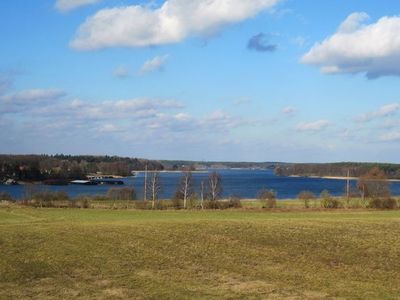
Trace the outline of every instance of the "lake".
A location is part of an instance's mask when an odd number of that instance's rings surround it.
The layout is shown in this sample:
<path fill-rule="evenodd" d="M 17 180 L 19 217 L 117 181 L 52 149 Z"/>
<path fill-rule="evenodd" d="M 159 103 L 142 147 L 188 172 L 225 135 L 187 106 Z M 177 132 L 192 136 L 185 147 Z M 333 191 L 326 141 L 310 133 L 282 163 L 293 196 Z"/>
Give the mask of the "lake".
<path fill-rule="evenodd" d="M 224 196 L 237 195 L 243 198 L 256 198 L 259 191 L 263 188 L 276 190 L 278 199 L 295 198 L 302 190 L 308 190 L 313 192 L 318 195 L 325 189 L 335 196 L 343 195 L 345 191 L 346 180 L 327 179 L 303 177 L 281 177 L 275 176 L 273 170 L 233 170 L 217 170 L 221 175 L 224 192 Z M 65 191 L 72 197 L 80 195 L 86 195 L 105 194 L 113 186 L 101 185 L 93 186 L 71 185 L 66 186 L 41 186 L 45 189 L 52 191 Z M 174 194 L 181 175 L 181 173 L 173 172 L 161 172 L 162 195 L 161 198 L 171 198 Z M 124 186 L 119 187 L 134 187 L 139 199 L 143 198 L 144 173 L 140 172 L 134 177 L 123 178 Z M 12 186 L 0 185 L 0 191 L 8 192 L 15 198 L 19 199 L 23 197 L 24 189 L 24 185 Z M 193 180 L 196 191 L 199 195 L 201 181 L 207 181 L 208 173 L 193 173 Z M 391 189 L 393 195 L 400 195 L 400 182 L 392 182 Z M 356 186 L 356 180 L 351 181 L 352 186 Z"/>

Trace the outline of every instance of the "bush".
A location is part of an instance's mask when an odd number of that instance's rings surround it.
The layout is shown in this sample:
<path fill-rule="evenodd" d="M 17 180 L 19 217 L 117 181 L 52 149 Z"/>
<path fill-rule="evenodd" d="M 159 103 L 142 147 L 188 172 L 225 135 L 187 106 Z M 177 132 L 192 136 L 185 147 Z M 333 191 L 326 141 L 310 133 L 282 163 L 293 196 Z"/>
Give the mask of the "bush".
<path fill-rule="evenodd" d="M 240 196 L 236 195 L 234 195 L 230 197 L 228 201 L 229 205 L 229 208 L 242 208 L 241 200 Z"/>
<path fill-rule="evenodd" d="M 322 191 L 320 197 L 322 199 L 321 201 L 321 205 L 323 208 L 334 209 L 339 208 L 342 206 L 340 201 L 336 198 L 332 197 L 330 193 L 326 190 Z"/>
<path fill-rule="evenodd" d="M 171 206 L 176 209 L 182 209 L 183 207 L 183 201 L 176 193 L 175 195 L 171 200 Z"/>
<path fill-rule="evenodd" d="M 70 207 L 73 208 L 85 208 L 83 209 L 91 208 L 92 197 L 88 196 L 79 196 L 74 199 L 75 200 L 70 200 L 69 203 Z"/>
<path fill-rule="evenodd" d="M 300 200 L 304 203 L 304 207 L 307 208 L 311 207 L 310 206 L 310 201 L 316 199 L 316 197 L 314 193 L 310 191 L 303 191 L 299 193 L 298 198 Z"/>
<path fill-rule="evenodd" d="M 240 200 L 241 199 L 236 197 L 232 197 L 227 200 L 216 200 L 214 201 L 210 200 L 204 201 L 203 206 L 204 204 L 204 209 L 219 209 L 221 210 L 233 208 L 241 208 L 242 206 Z"/>
<path fill-rule="evenodd" d="M 385 209 L 394 209 L 398 208 L 398 204 L 396 200 L 393 198 L 385 198 L 384 200 L 383 198 L 382 208 Z"/>
<path fill-rule="evenodd" d="M 57 192 L 49 191 L 41 191 L 30 194 L 30 199 L 26 199 L 25 203 L 26 205 L 30 205 L 36 207 L 59 207 L 65 204 L 62 203 L 70 200 L 68 194 L 64 191 L 55 191 Z"/>
<path fill-rule="evenodd" d="M 151 208 L 151 202 L 149 201 L 140 201 L 136 200 L 138 201 L 134 201 L 134 205 L 136 209 L 146 210 Z"/>
<path fill-rule="evenodd" d="M 192 193 L 194 194 L 189 198 L 188 203 L 188 208 L 193 209 L 197 209 L 201 207 L 200 201 L 199 201 L 197 196 L 196 193 Z"/>
<path fill-rule="evenodd" d="M 275 208 L 277 203 L 276 200 L 276 192 L 273 190 L 262 189 L 258 194 L 258 198 L 261 202 L 263 204 L 263 208 Z"/>
<path fill-rule="evenodd" d="M 159 201 L 155 201 L 155 204 L 154 209 L 160 210 L 164 210 L 168 208 L 168 203 L 163 202 L 165 201 L 157 200 Z"/>
<path fill-rule="evenodd" d="M 392 198 L 373 198 L 369 200 L 368 206 L 369 208 L 386 209 L 394 209 L 398 208 L 398 204 L 396 200 Z"/>
<path fill-rule="evenodd" d="M 215 200 L 207 200 L 203 202 L 204 209 L 220 209 L 221 207 L 219 203 L 219 201 Z"/>

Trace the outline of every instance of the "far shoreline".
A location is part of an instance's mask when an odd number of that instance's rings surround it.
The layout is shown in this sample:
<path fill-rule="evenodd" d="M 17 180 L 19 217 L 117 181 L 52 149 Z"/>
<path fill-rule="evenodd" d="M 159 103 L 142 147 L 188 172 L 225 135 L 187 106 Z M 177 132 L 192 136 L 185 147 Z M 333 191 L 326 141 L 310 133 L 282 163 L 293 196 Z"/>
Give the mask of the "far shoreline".
<path fill-rule="evenodd" d="M 360 178 L 356 177 L 352 177 L 338 176 L 317 176 L 313 175 L 311 176 L 291 175 L 287 177 L 300 178 L 316 178 L 334 180 L 348 180 L 346 179 L 353 180 L 357 180 Z M 390 182 L 400 182 L 400 179 L 386 179 Z"/>

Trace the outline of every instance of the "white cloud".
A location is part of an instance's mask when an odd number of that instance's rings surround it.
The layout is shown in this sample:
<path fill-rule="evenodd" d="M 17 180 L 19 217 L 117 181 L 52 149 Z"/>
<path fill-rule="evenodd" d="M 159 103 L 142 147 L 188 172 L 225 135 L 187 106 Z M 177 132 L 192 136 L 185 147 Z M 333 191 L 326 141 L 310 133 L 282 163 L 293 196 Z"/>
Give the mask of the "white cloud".
<path fill-rule="evenodd" d="M 400 141 L 400 131 L 396 131 L 394 132 L 390 132 L 382 135 L 380 138 L 383 141 L 391 142 L 392 141 Z"/>
<path fill-rule="evenodd" d="M 60 11 L 62 12 L 66 12 L 79 8 L 79 7 L 94 4 L 99 2 L 102 0 L 57 0 L 55 4 L 55 8 Z"/>
<path fill-rule="evenodd" d="M 8 94 L 0 97 L 0 103 L 1 105 L 0 112 L 16 112 L 40 105 L 58 100 L 66 95 L 64 91 L 53 89 L 33 89 L 31 90 L 26 90 L 14 93 L 15 94 Z"/>
<path fill-rule="evenodd" d="M 367 21 L 370 18 L 369 15 L 364 12 L 357 12 L 348 16 L 346 20 L 341 24 L 338 30 L 341 33 L 353 33 L 360 29 L 361 28 L 363 28 L 363 22 Z"/>
<path fill-rule="evenodd" d="M 349 16 L 340 26 L 337 32 L 320 43 L 315 44 L 308 53 L 303 56 L 301 61 L 306 64 L 316 65 L 321 68 L 322 73 L 365 73 L 368 78 L 376 78 L 382 76 L 395 75 L 400 76 L 400 16 L 386 16 L 382 18 L 375 23 L 366 25 L 363 22 L 368 19 L 368 15 L 364 13 L 354 13 Z"/>
<path fill-rule="evenodd" d="M 65 96 L 65 92 L 55 89 L 33 89 L 31 90 L 26 90 L 11 94 L 0 97 L 0 100 L 5 103 L 23 103 L 37 101 L 42 101 L 49 100 L 62 97 L 63 96 Z"/>
<path fill-rule="evenodd" d="M 119 130 L 117 126 L 111 123 L 107 123 L 103 125 L 99 128 L 99 132 L 104 133 L 108 133 L 117 132 Z"/>
<path fill-rule="evenodd" d="M 144 75 L 145 74 L 156 71 L 158 71 L 162 70 L 165 65 L 167 61 L 169 56 L 168 55 L 164 55 L 162 56 L 157 56 L 145 62 L 142 66 L 140 70 L 140 74 Z"/>
<path fill-rule="evenodd" d="M 174 118 L 175 119 L 179 121 L 191 121 L 192 119 L 192 118 L 189 114 L 185 113 L 179 113 L 173 116 Z"/>
<path fill-rule="evenodd" d="M 356 118 L 356 121 L 361 122 L 368 122 L 378 118 L 383 118 L 395 115 L 400 109 L 400 104 L 398 103 L 393 103 L 391 104 L 385 105 L 381 107 L 377 111 L 373 112 L 369 112 L 361 115 Z"/>
<path fill-rule="evenodd" d="M 222 110 L 216 110 L 207 115 L 206 117 L 200 120 L 199 124 L 212 131 L 224 131 L 233 129 L 242 126 L 251 124 L 247 121 L 239 117 L 235 117 L 226 112 Z"/>
<path fill-rule="evenodd" d="M 72 47 L 78 50 L 91 50 L 109 47 L 141 47 L 175 43 L 179 42 L 191 36 L 208 36 L 217 32 L 227 25 L 243 21 L 254 16 L 262 11 L 274 7 L 280 0 L 192 0 L 166 0 L 161 7 L 155 8 L 137 5 L 103 9 L 87 19 L 80 27 L 76 36 L 71 43 Z"/>
<path fill-rule="evenodd" d="M 98 103 L 83 102 L 76 100 L 66 104 L 62 107 L 59 106 L 49 107 L 50 111 L 41 111 L 38 113 L 51 114 L 56 114 L 58 111 L 65 115 L 69 115 L 76 119 L 97 121 L 98 120 L 107 121 L 115 119 L 131 119 L 142 120 L 157 117 L 160 113 L 161 110 L 170 110 L 181 109 L 185 106 L 179 102 L 174 100 L 141 99 L 140 99 L 133 99 L 129 100 L 109 101 Z"/>
<path fill-rule="evenodd" d="M 300 123 L 296 126 L 296 130 L 301 131 L 320 131 L 324 129 L 331 124 L 330 123 L 328 120 L 317 120 L 319 121 L 311 122 L 304 122 Z"/>
<path fill-rule="evenodd" d="M 126 78 L 130 76 L 130 72 L 128 67 L 124 66 L 121 65 L 114 69 L 113 74 L 114 77 L 124 79 L 122 78 Z"/>

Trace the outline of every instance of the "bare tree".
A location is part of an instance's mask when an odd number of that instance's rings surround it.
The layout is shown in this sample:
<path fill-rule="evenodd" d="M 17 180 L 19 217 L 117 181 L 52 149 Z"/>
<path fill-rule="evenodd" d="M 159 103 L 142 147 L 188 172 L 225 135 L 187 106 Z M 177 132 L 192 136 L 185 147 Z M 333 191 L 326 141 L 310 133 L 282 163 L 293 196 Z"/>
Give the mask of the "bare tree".
<path fill-rule="evenodd" d="M 258 194 L 258 198 L 262 204 L 263 206 L 263 208 L 275 208 L 277 203 L 276 200 L 276 198 L 277 196 L 275 191 L 271 189 L 272 190 L 270 190 L 263 188 Z"/>
<path fill-rule="evenodd" d="M 208 178 L 208 196 L 211 201 L 215 201 L 220 197 L 221 197 L 223 191 L 222 184 L 222 180 L 220 174 L 215 171 L 211 173 Z"/>
<path fill-rule="evenodd" d="M 298 199 L 304 202 L 304 206 L 305 208 L 309 208 L 310 206 L 310 201 L 316 199 L 316 195 L 313 192 L 309 191 L 303 191 L 298 194 Z"/>
<path fill-rule="evenodd" d="M 202 179 L 201 184 L 201 208 L 204 209 L 204 182 Z"/>
<path fill-rule="evenodd" d="M 148 187 L 147 178 L 147 170 L 148 172 L 147 163 L 145 166 L 145 170 L 144 177 L 145 175 L 144 182 L 144 195 L 143 193 L 144 198 L 144 202 L 148 201 L 147 200 L 147 185 Z"/>
<path fill-rule="evenodd" d="M 150 192 L 152 204 L 152 206 L 153 210 L 156 206 L 156 202 L 158 199 L 161 192 L 161 185 L 160 176 L 160 172 L 152 172 L 148 181 L 148 189 Z"/>
<path fill-rule="evenodd" d="M 187 206 L 187 200 L 191 198 L 193 195 L 193 185 L 192 172 L 189 170 L 183 173 L 181 177 L 180 182 L 177 189 L 176 194 L 177 197 L 183 200 L 183 206 L 186 210 Z"/>
<path fill-rule="evenodd" d="M 365 174 L 359 178 L 357 186 L 361 192 L 363 200 L 365 197 L 374 199 L 385 198 L 390 198 L 391 194 L 390 193 L 390 184 L 385 173 L 377 167 L 375 167 Z"/>

